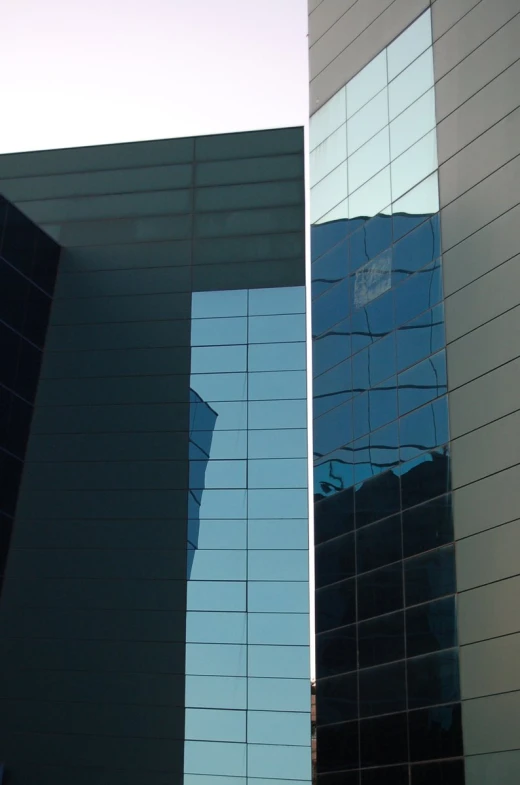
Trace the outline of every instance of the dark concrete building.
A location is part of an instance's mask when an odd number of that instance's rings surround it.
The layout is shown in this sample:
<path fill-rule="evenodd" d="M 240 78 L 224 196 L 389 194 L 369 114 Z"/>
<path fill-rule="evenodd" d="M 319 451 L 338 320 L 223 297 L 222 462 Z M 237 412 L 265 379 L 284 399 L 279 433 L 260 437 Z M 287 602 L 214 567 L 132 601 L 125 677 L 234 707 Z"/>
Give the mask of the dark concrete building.
<path fill-rule="evenodd" d="M 309 655 L 304 185 L 303 130 L 292 129 L 0 156 L 0 193 L 12 204 L 1 203 L 2 273 L 18 301 L 2 309 L 0 325 L 18 354 L 2 353 L 2 395 L 11 401 L 4 437 L 2 486 L 7 525 L 15 514 L 0 603 L 0 757 L 11 785 L 156 784 L 216 785 L 289 779 L 307 783 L 311 777 Z M 11 462 L 26 459 L 17 495 Z M 35 402 L 27 448 L 29 409 L 24 419 L 15 406 L 31 407 Z M 44 335 L 60 248 L 61 252 L 48 329 Z M 35 359 L 26 359 L 28 339 Z"/>
<path fill-rule="evenodd" d="M 520 5 L 517 0 L 309 0 L 310 92 L 310 158 L 312 243 L 317 681 L 317 772 L 321 785 L 512 785 L 520 780 L 520 693 L 518 592 L 520 540 L 518 482 L 520 464 L 518 402 L 520 296 L 518 162 Z"/>

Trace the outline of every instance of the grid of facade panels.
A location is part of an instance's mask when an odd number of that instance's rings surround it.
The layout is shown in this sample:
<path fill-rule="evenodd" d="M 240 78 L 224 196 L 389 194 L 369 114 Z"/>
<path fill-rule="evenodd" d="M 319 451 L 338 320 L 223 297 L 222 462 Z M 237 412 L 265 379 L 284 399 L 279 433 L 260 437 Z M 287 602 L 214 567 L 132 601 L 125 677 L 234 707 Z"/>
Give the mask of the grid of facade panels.
<path fill-rule="evenodd" d="M 12 522 L 16 504 L 34 403 L 60 251 L 59 246 L 28 220 L 22 213 L 0 196 L 0 343 L 1 347 L 0 370 L 0 587 L 3 579 L 4 568 L 11 536 Z"/>
<path fill-rule="evenodd" d="M 356 76 L 311 118 L 312 310 L 313 335 L 317 673 L 317 779 L 325 785 L 458 785 L 464 782 L 456 625 L 455 572 L 450 486 L 445 345 L 441 265 L 431 19 L 428 11 Z"/>
<path fill-rule="evenodd" d="M 189 513 L 186 656 L 185 785 L 275 785 L 287 780 L 303 785 L 311 780 L 309 642 L 305 300 L 305 287 L 196 292 L 192 295 Z"/>

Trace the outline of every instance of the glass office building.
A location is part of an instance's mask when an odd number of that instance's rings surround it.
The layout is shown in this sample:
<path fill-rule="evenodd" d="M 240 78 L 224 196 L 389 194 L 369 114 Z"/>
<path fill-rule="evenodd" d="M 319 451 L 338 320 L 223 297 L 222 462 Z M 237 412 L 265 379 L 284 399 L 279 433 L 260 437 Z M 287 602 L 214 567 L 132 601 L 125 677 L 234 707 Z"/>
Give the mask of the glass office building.
<path fill-rule="evenodd" d="M 450 462 L 434 78 L 431 17 L 428 10 L 334 95 L 311 118 L 312 311 L 313 357 L 317 692 L 317 781 L 332 785 L 419 785 L 464 782 L 457 634 L 454 535 L 451 509 Z"/>

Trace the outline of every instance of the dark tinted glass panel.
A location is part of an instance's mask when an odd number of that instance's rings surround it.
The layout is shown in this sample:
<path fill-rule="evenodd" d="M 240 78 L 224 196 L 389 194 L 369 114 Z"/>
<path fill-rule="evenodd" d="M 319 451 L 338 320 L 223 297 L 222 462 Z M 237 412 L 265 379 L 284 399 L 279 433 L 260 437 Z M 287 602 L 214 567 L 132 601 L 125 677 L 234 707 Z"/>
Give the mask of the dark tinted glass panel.
<path fill-rule="evenodd" d="M 12 453 L 22 459 L 25 455 L 25 451 L 27 442 L 32 414 L 32 407 L 18 396 L 10 395 L 10 404 L 8 412 L 8 423 L 5 438 L 5 447 Z"/>
<path fill-rule="evenodd" d="M 432 400 L 445 394 L 447 390 L 445 352 L 442 351 L 402 373 L 398 376 L 399 392 L 399 414 L 403 415 L 427 403 Z"/>
<path fill-rule="evenodd" d="M 401 418 L 399 423 L 400 433 L 400 457 L 403 462 L 410 460 L 424 452 L 434 449 L 448 442 L 448 410 L 447 397 L 443 397 L 432 402 Z"/>
<path fill-rule="evenodd" d="M 13 266 L 0 259 L 0 319 L 16 330 L 21 330 L 23 326 L 27 307 L 27 300 L 30 284 L 28 280 Z"/>
<path fill-rule="evenodd" d="M 402 558 L 401 551 L 401 523 L 400 514 L 363 528 L 357 531 L 356 535 L 357 541 L 357 570 L 358 574 L 396 561 Z"/>
<path fill-rule="evenodd" d="M 385 767 L 377 768 L 361 772 L 361 785 L 409 785 L 408 774 L 408 766 L 394 766 L 390 767 Z"/>
<path fill-rule="evenodd" d="M 401 214 L 397 213 L 392 216 L 394 242 L 409 233 L 414 228 L 423 223 L 429 216 L 423 214 L 411 215 L 407 213 Z"/>
<path fill-rule="evenodd" d="M 15 208 L 9 205 L 7 211 L 7 220 L 5 226 L 2 247 L 2 256 L 14 266 L 26 275 L 30 276 L 34 257 L 36 236 L 39 231 L 31 221 Z"/>
<path fill-rule="evenodd" d="M 442 298 L 442 285 L 440 261 L 439 260 L 424 268 L 395 289 L 396 324 L 401 325 L 409 321 L 438 303 Z"/>
<path fill-rule="evenodd" d="M 364 668 L 404 658 L 405 654 L 404 619 L 404 613 L 400 612 L 386 615 L 366 622 L 361 622 L 358 626 L 358 636 L 359 666 Z"/>
<path fill-rule="evenodd" d="M 327 724 L 340 722 L 357 718 L 358 698 L 357 671 L 348 674 L 328 679 L 317 679 L 317 715 L 319 724 Z"/>
<path fill-rule="evenodd" d="M 19 361 L 14 388 L 17 393 L 26 399 L 32 401 L 35 395 L 39 376 L 41 361 L 41 351 L 23 339 L 20 344 L 20 350 Z"/>
<path fill-rule="evenodd" d="M 356 771 L 344 771 L 333 774 L 318 774 L 317 781 L 320 785 L 359 785 L 359 773 Z"/>
<path fill-rule="evenodd" d="M 340 243 L 344 238 L 356 228 L 352 221 L 338 220 L 311 226 L 311 253 L 313 262 Z"/>
<path fill-rule="evenodd" d="M 320 335 L 348 316 L 349 306 L 349 288 L 350 278 L 345 278 L 314 302 L 313 308 L 312 331 L 314 335 Z"/>
<path fill-rule="evenodd" d="M 400 502 L 400 486 L 399 477 L 392 472 L 386 472 L 366 481 L 357 487 L 355 498 L 356 512 L 356 527 L 359 528 L 383 518 L 388 517 L 399 512 Z"/>
<path fill-rule="evenodd" d="M 398 465 L 399 461 L 398 428 L 399 423 L 395 422 L 372 433 L 353 443 L 353 450 L 355 458 L 355 481 L 359 483 Z"/>
<path fill-rule="evenodd" d="M 456 592 L 455 579 L 455 555 L 453 546 L 448 546 L 420 556 L 406 560 L 404 564 L 406 601 L 406 605 L 413 605 L 429 601 L 445 595 L 452 594 Z"/>
<path fill-rule="evenodd" d="M 313 386 L 313 408 L 314 416 L 317 417 L 331 409 L 341 405 L 352 397 L 351 360 L 349 359 L 334 367 L 325 373 L 314 379 Z"/>
<path fill-rule="evenodd" d="M 0 449 L 0 510 L 10 516 L 14 515 L 20 480 L 23 466 L 22 461 L 9 455 L 4 451 Z"/>
<path fill-rule="evenodd" d="M 316 637 L 316 647 L 317 669 L 318 678 L 336 675 L 347 672 L 356 668 L 357 664 L 356 639 L 356 630 L 355 625 L 336 629 L 331 632 L 323 633 Z"/>
<path fill-rule="evenodd" d="M 403 548 L 405 558 L 446 544 L 453 541 L 453 524 L 451 502 L 451 495 L 444 495 L 422 505 L 404 511 L 402 515 L 403 527 Z"/>
<path fill-rule="evenodd" d="M 31 284 L 28 294 L 27 308 L 23 328 L 23 332 L 24 336 L 41 348 L 43 348 L 45 340 L 51 305 L 51 298 L 46 294 Z"/>
<path fill-rule="evenodd" d="M 446 448 L 430 453 L 426 453 L 413 460 L 406 463 L 399 470 L 401 477 L 401 483 L 402 505 L 403 509 L 417 505 L 449 492 L 450 488 L 449 458 Z"/>
<path fill-rule="evenodd" d="M 443 348 L 445 344 L 444 313 L 443 305 L 439 305 L 399 328 L 396 333 L 397 347 L 397 370 L 400 371 L 411 366 Z"/>
<path fill-rule="evenodd" d="M 323 632 L 332 629 L 350 624 L 355 621 L 355 600 L 356 588 L 354 579 L 350 579 L 316 591 L 316 622 L 317 632 Z"/>
<path fill-rule="evenodd" d="M 1 582 L 1 576 L 3 576 L 7 554 L 9 547 L 12 529 L 12 518 L 4 514 L 0 513 L 0 584 Z"/>
<path fill-rule="evenodd" d="M 349 400 L 345 404 L 330 411 L 315 420 L 314 421 L 314 450 L 316 455 L 322 456 L 327 454 L 347 443 L 352 440 L 352 426 L 351 405 Z"/>
<path fill-rule="evenodd" d="M 391 245 L 392 241 L 392 222 L 390 217 L 382 216 L 376 216 L 371 220 L 365 223 L 350 236 L 351 262 L 351 271 L 354 271 L 370 260 L 374 258 Z"/>
<path fill-rule="evenodd" d="M 344 239 L 313 263 L 311 269 L 312 291 L 312 297 L 315 298 L 337 283 L 348 274 L 348 241 Z"/>
<path fill-rule="evenodd" d="M 345 319 L 334 326 L 313 341 L 313 371 L 315 375 L 321 374 L 350 357 L 351 352 L 350 345 L 350 334 L 351 328 L 350 319 Z"/>
<path fill-rule="evenodd" d="M 355 573 L 355 549 L 354 534 L 352 533 L 334 539 L 317 547 L 315 551 L 315 582 L 317 588 L 331 584 L 353 576 Z"/>
<path fill-rule="evenodd" d="M 358 743 L 359 735 L 358 723 L 355 721 L 341 724 L 318 727 L 317 732 L 317 761 L 318 773 L 347 770 L 358 767 L 359 761 Z"/>
<path fill-rule="evenodd" d="M 411 785 L 464 785 L 465 781 L 464 768 L 464 760 L 457 760 L 455 761 L 446 761 L 424 765 L 413 766 L 411 769 Z"/>
<path fill-rule="evenodd" d="M 351 447 L 347 445 L 330 453 L 324 457 L 315 453 L 315 458 L 319 459 L 314 468 L 314 487 L 315 499 L 337 493 L 353 486 L 354 482 Z"/>
<path fill-rule="evenodd" d="M 0 321 L 0 355 L 3 359 L 0 363 L 0 383 L 8 387 L 12 387 L 15 379 L 20 353 L 21 337 L 6 325 Z"/>
<path fill-rule="evenodd" d="M 389 291 L 363 308 L 358 309 L 353 312 L 351 321 L 352 339 L 352 351 L 357 352 L 374 341 L 387 335 L 395 327 L 394 314 L 393 291 Z"/>
<path fill-rule="evenodd" d="M 400 609 L 403 604 L 402 569 L 402 564 L 398 563 L 366 574 L 357 579 L 358 591 L 358 618 L 362 620 L 377 616 Z"/>
<path fill-rule="evenodd" d="M 31 277 L 34 282 L 48 293 L 52 295 L 57 274 L 60 255 L 60 247 L 49 237 L 45 233 L 41 231 L 37 233 L 35 248 L 34 263 L 32 269 Z"/>
<path fill-rule="evenodd" d="M 459 703 L 451 706 L 444 706 L 409 712 L 408 718 L 410 745 L 410 760 L 415 761 L 440 759 L 461 756 L 463 752 L 461 717 L 461 707 Z"/>
<path fill-rule="evenodd" d="M 397 283 L 432 262 L 440 256 L 440 237 L 438 215 L 423 223 L 394 245 L 393 274 L 393 284 Z"/>
<path fill-rule="evenodd" d="M 352 530 L 354 526 L 354 490 L 350 488 L 326 498 L 322 498 L 315 506 L 315 540 L 317 544 L 323 542 Z"/>
<path fill-rule="evenodd" d="M 408 700 L 409 708 L 416 708 L 455 701 L 460 699 L 459 683 L 458 650 L 452 650 L 442 652 L 408 660 L 407 668 L 408 690 Z"/>
<path fill-rule="evenodd" d="M 360 722 L 361 767 L 367 767 L 401 763 L 408 760 L 407 730 L 406 713 L 402 713 L 364 720 Z"/>
<path fill-rule="evenodd" d="M 410 608 L 406 612 L 407 655 L 411 657 L 457 646 L 457 631 L 455 597 L 449 597 L 444 599 Z"/>
<path fill-rule="evenodd" d="M 359 671 L 359 688 L 360 716 L 364 717 L 401 711 L 406 708 L 405 662 L 401 661 L 396 663 Z"/>

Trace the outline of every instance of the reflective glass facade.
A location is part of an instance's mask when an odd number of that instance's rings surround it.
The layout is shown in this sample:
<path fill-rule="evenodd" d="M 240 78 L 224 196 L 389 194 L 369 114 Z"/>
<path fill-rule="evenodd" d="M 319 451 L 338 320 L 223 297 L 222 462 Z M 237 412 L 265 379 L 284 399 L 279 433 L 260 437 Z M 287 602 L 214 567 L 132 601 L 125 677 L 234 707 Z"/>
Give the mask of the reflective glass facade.
<path fill-rule="evenodd" d="M 185 785 L 265 785 L 285 781 L 310 782 L 310 720 L 306 398 L 305 287 L 282 288 L 197 292 L 192 294 L 190 442 L 187 557 L 186 700 L 184 778 Z"/>
<path fill-rule="evenodd" d="M 0 368 L 0 587 L 3 581 L 4 567 L 11 537 L 12 521 L 16 504 L 39 375 L 60 251 L 59 246 L 25 217 L 22 213 L 0 196 L 0 343 L 1 347 Z"/>
<path fill-rule="evenodd" d="M 329 100 L 311 119 L 312 293 L 317 680 L 317 766 L 319 783 L 349 785 L 457 785 L 464 783 L 456 622 L 455 571 L 450 489 L 449 438 L 437 166 L 431 18 L 428 11 Z"/>

